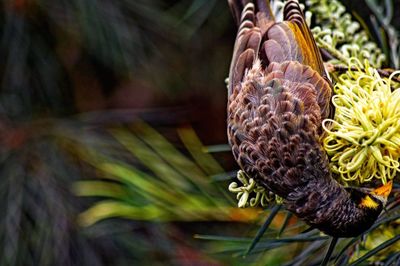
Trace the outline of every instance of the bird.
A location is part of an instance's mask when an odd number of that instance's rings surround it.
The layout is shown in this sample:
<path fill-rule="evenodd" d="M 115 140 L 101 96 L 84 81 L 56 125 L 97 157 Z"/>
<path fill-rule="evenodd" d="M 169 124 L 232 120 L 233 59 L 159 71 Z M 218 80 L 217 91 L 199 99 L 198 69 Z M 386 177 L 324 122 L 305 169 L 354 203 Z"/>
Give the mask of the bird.
<path fill-rule="evenodd" d="M 321 55 L 298 2 L 294 0 L 286 1 L 283 11 L 283 21 L 276 21 L 269 0 L 227 0 L 238 27 L 229 73 L 227 115 L 227 134 L 234 158 L 242 170 L 259 184 L 282 198 L 284 207 L 309 225 L 333 237 L 355 237 L 369 229 L 377 219 L 384 207 L 392 188 L 392 181 L 377 188 L 346 187 L 335 180 L 329 168 L 329 159 L 321 144 L 323 136 L 322 123 L 324 119 L 333 117 L 334 109 L 331 104 L 332 92 L 332 84 L 325 69 Z"/>

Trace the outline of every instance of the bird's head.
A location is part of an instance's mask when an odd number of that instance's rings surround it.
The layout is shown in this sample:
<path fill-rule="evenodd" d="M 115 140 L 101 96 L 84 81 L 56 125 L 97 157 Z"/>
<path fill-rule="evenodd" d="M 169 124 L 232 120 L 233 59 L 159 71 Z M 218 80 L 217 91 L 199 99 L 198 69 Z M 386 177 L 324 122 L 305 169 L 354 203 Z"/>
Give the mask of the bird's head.
<path fill-rule="evenodd" d="M 334 223 L 329 223 L 319 227 L 321 230 L 330 235 L 338 237 L 354 237 L 364 232 L 373 225 L 376 220 L 385 206 L 389 195 L 392 189 L 392 180 L 386 184 L 375 189 L 347 187 L 346 189 L 349 196 L 348 200 L 343 197 L 344 201 L 339 204 L 334 204 L 332 212 L 328 216 L 336 216 L 337 218 Z"/>
<path fill-rule="evenodd" d="M 357 202 L 359 207 L 362 208 L 376 210 L 382 209 L 386 204 L 389 195 L 392 189 L 392 181 L 389 181 L 388 183 L 382 186 L 372 190 L 360 190 L 361 193 L 358 198 Z"/>

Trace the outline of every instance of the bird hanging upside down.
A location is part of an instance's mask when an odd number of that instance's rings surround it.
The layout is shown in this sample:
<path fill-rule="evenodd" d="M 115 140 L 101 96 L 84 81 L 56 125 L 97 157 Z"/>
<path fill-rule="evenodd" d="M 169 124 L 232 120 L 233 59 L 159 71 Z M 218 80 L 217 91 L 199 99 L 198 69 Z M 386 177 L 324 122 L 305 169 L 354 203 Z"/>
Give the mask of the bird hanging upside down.
<path fill-rule="evenodd" d="M 228 96 L 228 137 L 234 156 L 241 168 L 261 185 L 283 198 L 285 207 L 311 226 L 319 229 L 329 235 L 336 237 L 349 237 L 356 236 L 369 229 L 382 211 L 392 187 L 392 182 L 374 190 L 346 188 L 333 179 L 329 167 L 329 161 L 321 144 L 322 132 L 321 128 L 322 120 L 332 116 L 333 110 L 331 104 L 332 86 L 328 78 L 318 49 L 297 1 L 293 0 L 287 1 L 284 10 L 284 21 L 276 23 L 268 0 L 228 0 L 235 19 L 239 26 L 229 75 Z"/>

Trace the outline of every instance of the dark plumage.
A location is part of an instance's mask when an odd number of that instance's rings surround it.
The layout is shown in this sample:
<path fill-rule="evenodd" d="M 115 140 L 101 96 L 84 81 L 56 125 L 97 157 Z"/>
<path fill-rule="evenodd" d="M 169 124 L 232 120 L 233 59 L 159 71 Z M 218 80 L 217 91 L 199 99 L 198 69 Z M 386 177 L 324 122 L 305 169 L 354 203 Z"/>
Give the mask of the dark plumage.
<path fill-rule="evenodd" d="M 346 189 L 333 179 L 329 170 L 329 162 L 320 142 L 322 132 L 321 121 L 330 115 L 331 86 L 323 66 L 321 56 L 304 18 L 297 1 L 288 1 L 284 8 L 284 22 L 275 22 L 267 0 L 229 0 L 230 7 L 239 27 L 230 70 L 228 92 L 228 135 L 234 156 L 240 166 L 249 176 L 253 177 L 261 184 L 284 199 L 285 207 L 310 225 L 332 236 L 343 237 L 355 236 L 363 232 L 372 225 L 380 213 L 390 190 L 388 186 L 369 192 Z"/>

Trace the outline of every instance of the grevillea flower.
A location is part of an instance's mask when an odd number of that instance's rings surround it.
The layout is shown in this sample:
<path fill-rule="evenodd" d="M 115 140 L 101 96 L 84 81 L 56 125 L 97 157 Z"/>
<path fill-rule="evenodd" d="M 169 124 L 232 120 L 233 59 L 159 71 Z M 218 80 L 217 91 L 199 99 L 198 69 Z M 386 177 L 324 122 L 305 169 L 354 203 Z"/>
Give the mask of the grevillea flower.
<path fill-rule="evenodd" d="M 382 78 L 375 68 L 371 67 L 367 60 L 363 64 L 353 57 L 349 63 L 349 67 L 347 72 L 339 76 L 338 81 L 334 88 L 333 104 L 335 108 L 335 119 L 324 119 L 323 127 L 327 134 L 323 141 L 324 147 L 330 158 L 332 172 L 337 173 L 344 182 L 357 181 L 361 183 L 370 181 L 375 178 L 380 180 L 384 183 L 393 178 L 400 169 L 399 161 L 400 153 L 400 90 L 392 89 L 394 84 L 392 80 L 393 76 L 400 74 L 400 71 L 396 71 L 388 78 Z"/>

